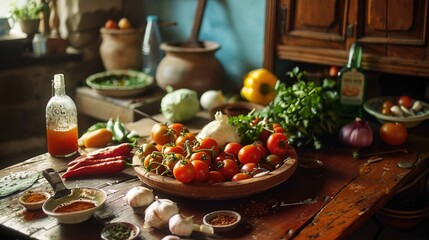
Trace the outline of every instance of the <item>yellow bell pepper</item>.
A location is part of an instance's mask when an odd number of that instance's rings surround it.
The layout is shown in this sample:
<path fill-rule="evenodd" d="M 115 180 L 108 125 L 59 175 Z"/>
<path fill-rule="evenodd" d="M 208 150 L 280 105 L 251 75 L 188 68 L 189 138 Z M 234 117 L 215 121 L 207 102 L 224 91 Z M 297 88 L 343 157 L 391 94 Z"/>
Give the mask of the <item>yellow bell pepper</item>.
<path fill-rule="evenodd" d="M 267 105 L 275 98 L 276 94 L 274 89 L 277 81 L 277 77 L 266 69 L 261 68 L 261 69 L 252 70 L 244 77 L 243 86 L 241 92 L 242 97 L 251 102 L 263 105 Z"/>

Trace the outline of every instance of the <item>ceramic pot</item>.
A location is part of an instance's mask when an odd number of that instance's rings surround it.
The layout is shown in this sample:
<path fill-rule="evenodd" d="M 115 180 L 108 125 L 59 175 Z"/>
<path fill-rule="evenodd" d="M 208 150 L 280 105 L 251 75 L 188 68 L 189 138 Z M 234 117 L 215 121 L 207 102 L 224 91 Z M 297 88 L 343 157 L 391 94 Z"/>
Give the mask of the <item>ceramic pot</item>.
<path fill-rule="evenodd" d="M 141 48 L 143 36 L 143 29 L 111 29 L 101 28 L 100 31 L 102 39 L 102 42 L 100 46 L 100 55 L 104 66 L 106 70 L 130 70 L 128 69 L 140 70 L 142 66 Z"/>
<path fill-rule="evenodd" d="M 165 56 L 159 63 L 156 73 L 156 80 L 159 87 L 165 90 L 169 86 L 173 87 L 174 89 L 187 88 L 197 91 L 200 95 L 207 90 L 220 89 L 225 78 L 225 73 L 222 65 L 215 56 L 215 53 L 220 47 L 219 43 L 206 41 L 204 44 L 204 48 L 197 48 L 181 47 L 181 43 L 161 43 L 160 48 L 165 52 Z"/>
<path fill-rule="evenodd" d="M 30 19 L 28 20 L 19 20 L 20 28 L 21 26 L 21 31 L 32 37 L 35 33 L 39 32 L 40 19 Z"/>

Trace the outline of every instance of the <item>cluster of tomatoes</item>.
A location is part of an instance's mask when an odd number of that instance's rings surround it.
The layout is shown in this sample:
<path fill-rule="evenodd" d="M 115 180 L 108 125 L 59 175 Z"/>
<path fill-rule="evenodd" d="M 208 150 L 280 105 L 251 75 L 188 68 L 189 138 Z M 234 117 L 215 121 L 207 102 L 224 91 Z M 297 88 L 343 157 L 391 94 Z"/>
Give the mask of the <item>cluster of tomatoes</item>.
<path fill-rule="evenodd" d="M 180 123 L 175 123 L 168 125 L 160 123 L 154 125 L 151 131 L 151 136 L 154 143 L 144 143 L 138 149 L 137 154 L 143 166 L 146 170 L 160 175 L 173 177 L 177 180 L 183 183 L 196 182 L 202 182 L 215 183 L 229 181 L 237 181 L 254 177 L 277 168 L 282 165 L 289 149 L 288 138 L 279 124 L 270 124 L 271 130 L 264 130 L 261 134 L 259 140 L 249 144 L 243 145 L 238 142 L 230 142 L 224 146 L 219 146 L 216 140 L 212 138 L 197 139 L 196 135 L 188 131 L 186 127 Z"/>

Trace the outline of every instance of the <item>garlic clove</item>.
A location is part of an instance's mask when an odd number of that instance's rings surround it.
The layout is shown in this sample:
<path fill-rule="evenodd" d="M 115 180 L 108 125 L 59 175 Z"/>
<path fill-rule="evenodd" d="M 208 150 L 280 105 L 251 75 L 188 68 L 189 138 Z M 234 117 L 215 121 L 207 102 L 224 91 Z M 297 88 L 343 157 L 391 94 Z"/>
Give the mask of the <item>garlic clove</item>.
<path fill-rule="evenodd" d="M 404 114 L 400 107 L 397 105 L 395 105 L 391 107 L 390 110 L 395 116 L 397 116 L 402 117 Z"/>
<path fill-rule="evenodd" d="M 417 112 L 421 110 L 423 106 L 421 102 L 417 100 L 413 103 L 413 104 L 411 109 L 416 112 Z"/>

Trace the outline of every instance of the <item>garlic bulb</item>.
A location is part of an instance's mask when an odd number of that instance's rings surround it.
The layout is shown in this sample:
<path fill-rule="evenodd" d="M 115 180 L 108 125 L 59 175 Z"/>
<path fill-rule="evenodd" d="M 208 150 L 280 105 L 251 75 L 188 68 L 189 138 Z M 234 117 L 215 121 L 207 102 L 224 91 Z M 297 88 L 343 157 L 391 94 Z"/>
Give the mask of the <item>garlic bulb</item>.
<path fill-rule="evenodd" d="M 191 235 L 193 231 L 193 223 L 192 216 L 190 217 L 186 217 L 180 214 L 176 214 L 169 219 L 169 228 L 170 232 L 176 235 L 186 237 Z"/>
<path fill-rule="evenodd" d="M 164 237 L 160 240 L 181 240 L 181 238 L 177 236 L 173 235 L 168 235 Z"/>
<path fill-rule="evenodd" d="M 147 206 L 153 202 L 154 200 L 154 196 L 152 190 L 148 188 L 142 186 L 138 186 L 130 189 L 127 193 L 125 197 L 126 201 L 130 206 L 134 208 Z"/>
<path fill-rule="evenodd" d="M 148 207 L 145 211 L 145 220 L 144 227 L 148 227 L 161 228 L 168 226 L 169 220 L 173 215 L 178 214 L 179 210 L 177 204 L 174 202 L 168 199 L 158 199 L 158 197 L 155 197 L 155 201 L 150 205 Z"/>
<path fill-rule="evenodd" d="M 215 113 L 215 119 L 204 126 L 200 132 L 197 137 L 198 139 L 211 138 L 215 139 L 219 146 L 224 146 L 230 142 L 239 142 L 242 140 L 237 133 L 235 126 L 229 125 L 228 120 L 229 118 L 220 111 Z"/>

